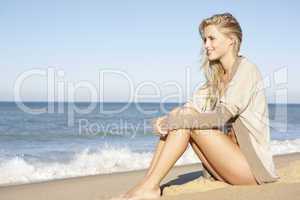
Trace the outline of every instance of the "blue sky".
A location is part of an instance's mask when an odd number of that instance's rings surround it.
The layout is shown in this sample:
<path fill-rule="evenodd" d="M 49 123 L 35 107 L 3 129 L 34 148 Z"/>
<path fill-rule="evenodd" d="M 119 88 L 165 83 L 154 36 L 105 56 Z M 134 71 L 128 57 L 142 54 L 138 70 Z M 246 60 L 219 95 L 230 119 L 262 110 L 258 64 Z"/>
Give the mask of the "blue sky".
<path fill-rule="evenodd" d="M 287 103 L 300 103 L 300 94 L 298 89 L 300 40 L 300 16 L 299 12 L 300 3 L 296 1 L 239 1 L 184 1 L 179 2 L 169 1 L 62 1 L 0 1 L 0 22 L 1 26 L 0 51 L 1 56 L 0 65 L 2 70 L 0 82 L 0 101 L 14 101 L 14 89 L 16 80 L 25 72 L 34 69 L 38 69 L 45 72 L 50 66 L 55 72 L 64 71 L 64 75 L 57 79 L 56 86 L 60 83 L 80 85 L 83 80 L 96 87 L 97 97 L 105 101 L 128 101 L 130 97 L 143 96 L 137 101 L 159 101 L 163 99 L 170 101 L 184 101 L 200 83 L 204 80 L 199 68 L 200 51 L 202 42 L 198 33 L 198 26 L 202 19 L 217 13 L 230 12 L 237 18 L 241 25 L 244 34 L 241 53 L 257 64 L 266 80 L 270 81 L 270 85 L 267 89 L 267 97 L 269 102 L 278 102 L 277 94 L 287 91 Z M 47 100 L 47 82 L 45 77 L 33 76 L 24 81 L 20 90 L 22 99 L 29 101 L 42 101 Z M 86 101 L 90 99 L 90 90 L 83 87 L 74 92 L 74 101 Z M 127 76 L 134 87 L 130 89 L 130 83 L 125 78 L 111 73 L 106 73 L 104 86 L 99 78 L 100 71 L 107 69 L 121 72 Z M 71 100 L 67 94 L 68 88 L 55 96 L 53 100 Z M 274 84 L 274 76 L 284 76 L 283 70 L 287 70 L 286 80 Z M 175 83 L 181 87 L 180 91 L 174 87 Z M 190 83 L 186 82 L 187 69 Z"/>

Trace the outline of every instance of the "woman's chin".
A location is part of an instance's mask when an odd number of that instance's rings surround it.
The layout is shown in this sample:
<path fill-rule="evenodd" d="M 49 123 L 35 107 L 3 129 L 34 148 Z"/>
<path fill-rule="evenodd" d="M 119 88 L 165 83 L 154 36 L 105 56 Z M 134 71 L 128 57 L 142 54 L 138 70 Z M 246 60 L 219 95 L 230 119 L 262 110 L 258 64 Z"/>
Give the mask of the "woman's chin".
<path fill-rule="evenodd" d="M 207 57 L 209 61 L 214 61 L 220 59 L 217 57 L 212 55 L 208 55 Z"/>

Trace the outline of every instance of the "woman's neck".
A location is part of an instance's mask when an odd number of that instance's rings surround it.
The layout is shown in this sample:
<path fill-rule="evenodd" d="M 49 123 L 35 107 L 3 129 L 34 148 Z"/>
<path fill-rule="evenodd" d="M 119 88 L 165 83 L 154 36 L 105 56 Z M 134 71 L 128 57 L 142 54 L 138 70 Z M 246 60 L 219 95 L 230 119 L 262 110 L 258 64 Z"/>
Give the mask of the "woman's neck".
<path fill-rule="evenodd" d="M 232 67 L 238 56 L 231 53 L 229 53 L 225 55 L 221 58 L 220 57 L 220 62 L 222 66 L 225 71 L 225 74 L 228 75 L 231 73 Z"/>

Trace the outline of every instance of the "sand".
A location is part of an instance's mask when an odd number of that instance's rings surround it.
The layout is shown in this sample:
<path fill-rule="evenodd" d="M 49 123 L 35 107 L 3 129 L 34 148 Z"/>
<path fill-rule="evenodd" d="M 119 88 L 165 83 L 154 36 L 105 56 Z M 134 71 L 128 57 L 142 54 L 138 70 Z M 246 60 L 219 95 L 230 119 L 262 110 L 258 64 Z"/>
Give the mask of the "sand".
<path fill-rule="evenodd" d="M 160 199 L 170 199 L 174 200 L 189 199 L 201 199 L 205 200 L 212 199 L 257 199 L 284 199 L 288 200 L 293 199 L 300 199 L 300 153 L 293 153 L 274 157 L 276 168 L 281 179 L 277 182 L 256 186 L 234 186 L 218 181 L 203 178 L 201 170 L 202 168 L 201 164 L 197 164 L 174 167 L 162 183 L 163 195 Z M 20 185 L 8 186 L 4 186 L 0 187 L 0 200 L 14 200 L 18 199 L 27 200 L 42 200 L 46 199 L 57 200 L 104 200 L 117 195 L 126 191 L 141 179 L 145 173 L 145 169 L 137 171 L 100 175 L 72 178 Z"/>
<path fill-rule="evenodd" d="M 220 181 L 218 181 L 207 179 L 206 179 L 202 176 L 195 180 L 179 186 L 170 186 L 165 188 L 164 191 L 163 195 L 176 195 L 186 193 L 203 192 L 216 189 L 230 187 L 235 187 L 231 185 Z M 277 172 L 280 177 L 279 181 L 275 183 L 270 183 L 272 184 L 285 183 L 300 183 L 300 160 L 296 160 L 290 162 L 286 164 L 286 166 L 279 168 Z M 300 195 L 299 198 L 300 200 Z"/>

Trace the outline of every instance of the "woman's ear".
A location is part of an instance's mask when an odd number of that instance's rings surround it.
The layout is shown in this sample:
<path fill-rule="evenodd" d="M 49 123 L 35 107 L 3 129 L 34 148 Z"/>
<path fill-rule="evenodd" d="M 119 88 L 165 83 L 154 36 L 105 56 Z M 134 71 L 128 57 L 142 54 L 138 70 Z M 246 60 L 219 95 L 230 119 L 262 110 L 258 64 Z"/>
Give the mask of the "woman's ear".
<path fill-rule="evenodd" d="M 232 35 L 229 35 L 228 39 L 229 37 L 229 42 L 230 46 L 234 46 L 236 41 L 236 40 L 235 36 L 231 34 Z"/>

